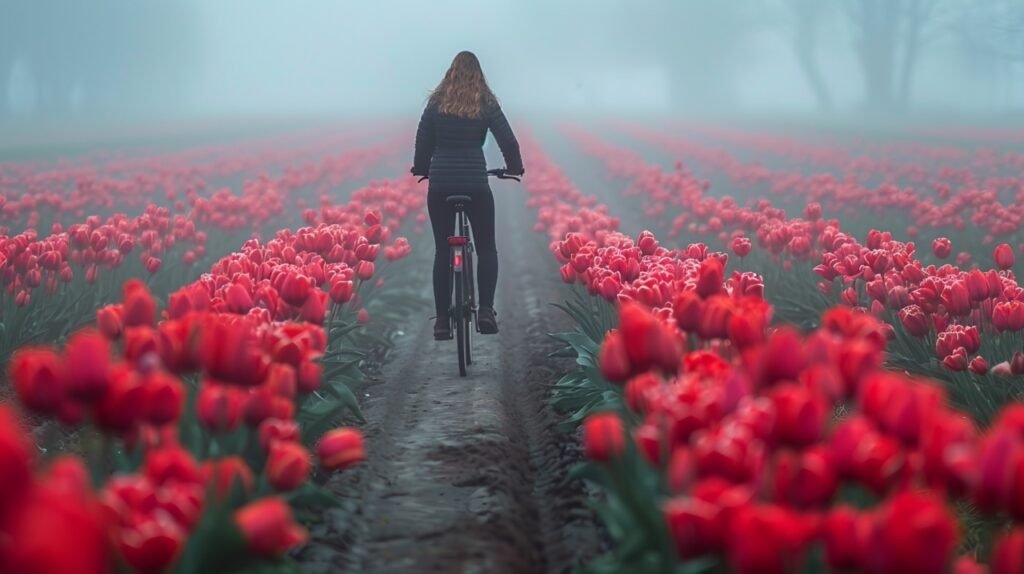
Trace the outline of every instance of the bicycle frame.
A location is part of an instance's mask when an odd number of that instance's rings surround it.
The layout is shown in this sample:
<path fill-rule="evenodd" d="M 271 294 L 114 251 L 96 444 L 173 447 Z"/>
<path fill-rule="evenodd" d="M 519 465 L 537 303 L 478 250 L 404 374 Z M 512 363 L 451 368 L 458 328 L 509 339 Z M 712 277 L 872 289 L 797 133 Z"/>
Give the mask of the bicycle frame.
<path fill-rule="evenodd" d="M 456 205 L 456 235 L 449 237 L 451 281 L 453 295 L 449 315 L 452 322 L 452 332 L 457 341 L 459 360 L 460 376 L 466 376 L 465 366 L 472 363 L 469 325 L 473 324 L 477 330 L 476 317 L 477 309 L 475 301 L 475 278 L 473 272 L 473 246 L 470 237 L 470 225 L 462 205 Z"/>

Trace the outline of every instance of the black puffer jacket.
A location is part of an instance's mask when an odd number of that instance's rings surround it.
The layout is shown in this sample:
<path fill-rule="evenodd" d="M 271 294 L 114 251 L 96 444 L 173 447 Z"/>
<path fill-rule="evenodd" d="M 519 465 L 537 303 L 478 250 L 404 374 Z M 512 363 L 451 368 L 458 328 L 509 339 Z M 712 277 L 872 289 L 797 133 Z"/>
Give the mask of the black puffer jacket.
<path fill-rule="evenodd" d="M 412 174 L 418 176 L 429 176 L 430 188 L 450 192 L 469 192 L 489 190 L 483 146 L 488 129 L 492 132 L 504 156 L 507 172 L 513 175 L 524 173 L 518 142 L 500 106 L 492 105 L 483 110 L 480 118 L 464 118 L 440 113 L 434 105 L 428 104 L 418 125 Z"/>

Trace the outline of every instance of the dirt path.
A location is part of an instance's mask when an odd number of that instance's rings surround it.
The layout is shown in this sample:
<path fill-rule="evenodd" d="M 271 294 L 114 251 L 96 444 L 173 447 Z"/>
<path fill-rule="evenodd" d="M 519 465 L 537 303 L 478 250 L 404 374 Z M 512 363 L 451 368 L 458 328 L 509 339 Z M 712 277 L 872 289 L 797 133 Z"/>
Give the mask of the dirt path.
<path fill-rule="evenodd" d="M 564 483 L 568 467 L 579 458 L 572 439 L 556 431 L 557 417 L 544 406 L 548 388 L 568 366 L 546 358 L 553 346 L 546 334 L 560 328 L 558 312 L 547 304 L 559 299 L 557 280 L 542 238 L 532 233 L 533 214 L 526 212 L 523 192 L 508 185 L 493 184 L 497 203 L 501 277 L 496 305 L 502 333 L 474 339 L 475 362 L 467 378 L 458 377 L 454 342 L 433 342 L 427 317 L 410 317 L 406 335 L 399 338 L 395 359 L 383 369 L 384 384 L 374 388 L 365 406 L 368 463 L 354 472 L 338 475 L 329 486 L 350 502 L 313 531 L 315 542 L 302 556 L 309 572 L 452 573 L 511 573 L 568 572 L 583 558 L 593 556 L 596 540 L 579 486 Z"/>

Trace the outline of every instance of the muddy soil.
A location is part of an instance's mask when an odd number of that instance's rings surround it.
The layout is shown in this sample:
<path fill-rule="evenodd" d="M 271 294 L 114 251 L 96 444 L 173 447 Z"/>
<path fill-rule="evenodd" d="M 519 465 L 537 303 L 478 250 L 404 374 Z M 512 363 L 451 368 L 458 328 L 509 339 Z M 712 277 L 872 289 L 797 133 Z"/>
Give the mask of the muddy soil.
<path fill-rule="evenodd" d="M 580 484 L 565 480 L 570 467 L 580 459 L 576 439 L 555 429 L 560 418 L 545 405 L 548 389 L 572 364 L 546 357 L 557 346 L 546 334 L 567 327 L 562 315 L 548 304 L 561 300 L 561 293 L 544 238 L 531 231 L 534 217 L 525 207 L 525 193 L 511 184 L 492 183 L 497 202 L 500 269 L 500 280 L 496 305 L 501 331 L 497 336 L 478 336 L 473 340 L 474 362 L 465 378 L 458 377 L 455 342 L 433 342 L 431 313 L 409 318 L 406 332 L 398 338 L 393 360 L 382 369 L 383 384 L 369 389 L 364 406 L 368 463 L 332 477 L 327 486 L 347 503 L 326 513 L 312 529 L 313 542 L 300 555 L 307 572 L 428 573 L 562 573 L 595 556 L 599 539 Z"/>

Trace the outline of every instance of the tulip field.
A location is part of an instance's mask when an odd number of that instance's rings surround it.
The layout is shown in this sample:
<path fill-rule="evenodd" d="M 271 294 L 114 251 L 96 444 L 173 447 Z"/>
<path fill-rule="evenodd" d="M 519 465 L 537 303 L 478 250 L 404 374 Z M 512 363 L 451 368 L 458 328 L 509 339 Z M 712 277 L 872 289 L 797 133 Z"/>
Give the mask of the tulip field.
<path fill-rule="evenodd" d="M 454 344 L 431 339 L 429 273 L 433 255 L 424 184 L 407 175 L 414 126 L 349 124 L 178 146 L 128 146 L 0 160 L 0 361 L 0 573 L 393 572 L 789 573 L 816 572 L 1003 574 L 1024 572 L 1024 444 L 1024 288 L 1014 277 L 1024 242 L 1024 130 L 904 128 L 872 133 L 606 119 L 558 124 L 515 124 L 527 169 L 522 184 L 494 183 L 501 274 L 496 302 L 501 334 L 475 338 L 469 377 L 459 378 Z"/>

